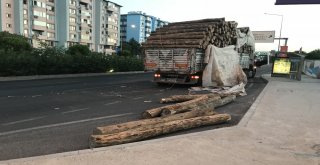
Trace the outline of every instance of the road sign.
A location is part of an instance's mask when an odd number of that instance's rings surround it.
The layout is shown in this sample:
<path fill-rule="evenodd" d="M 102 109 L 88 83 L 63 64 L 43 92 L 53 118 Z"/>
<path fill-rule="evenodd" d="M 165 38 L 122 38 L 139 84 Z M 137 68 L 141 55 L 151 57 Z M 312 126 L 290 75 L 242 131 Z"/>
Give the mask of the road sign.
<path fill-rule="evenodd" d="M 252 31 L 253 34 L 255 39 L 255 43 L 274 43 L 275 33 L 275 31 Z"/>

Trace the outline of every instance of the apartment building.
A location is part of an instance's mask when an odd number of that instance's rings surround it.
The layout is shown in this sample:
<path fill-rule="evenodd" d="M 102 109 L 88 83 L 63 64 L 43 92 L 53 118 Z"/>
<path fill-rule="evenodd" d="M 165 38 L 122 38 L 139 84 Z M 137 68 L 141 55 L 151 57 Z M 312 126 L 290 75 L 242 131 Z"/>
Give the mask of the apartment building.
<path fill-rule="evenodd" d="M 120 10 L 121 6 L 106 0 L 1 0 L 0 15 L 0 31 L 9 31 L 9 32 L 23 35 L 29 38 L 34 47 L 39 47 L 40 42 L 44 42 L 51 46 L 62 46 L 66 48 L 75 44 L 79 44 L 86 45 L 93 51 L 109 53 L 115 52 L 115 48 L 119 46 L 120 34 L 119 26 L 120 14 Z"/>
<path fill-rule="evenodd" d="M 11 33 L 15 33 L 15 17 L 14 4 L 14 0 L 1 0 L 0 3 L 0 31 L 7 31 Z"/>
<path fill-rule="evenodd" d="M 160 19 L 153 16 L 147 15 L 147 14 L 140 11 L 131 11 L 133 12 L 128 12 L 128 14 L 122 14 L 121 16 L 120 33 L 121 37 L 121 41 L 128 41 L 133 38 L 133 40 L 134 38 L 137 42 L 142 43 L 146 41 L 147 37 L 149 37 L 152 31 L 154 31 L 158 28 L 168 24 L 168 22 L 161 20 Z"/>

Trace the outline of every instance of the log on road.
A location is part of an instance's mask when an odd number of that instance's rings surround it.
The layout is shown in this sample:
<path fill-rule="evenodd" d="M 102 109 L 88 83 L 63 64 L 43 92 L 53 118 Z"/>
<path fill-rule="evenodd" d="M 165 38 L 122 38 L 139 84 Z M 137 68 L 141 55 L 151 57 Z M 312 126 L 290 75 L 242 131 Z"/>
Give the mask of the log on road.
<path fill-rule="evenodd" d="M 210 98 L 206 95 L 205 95 L 198 98 L 188 101 L 180 103 L 175 104 L 173 105 L 169 105 L 161 107 L 148 110 L 144 111 L 142 115 L 143 118 L 152 118 L 161 116 L 162 111 L 165 110 L 174 110 L 176 114 L 177 113 L 180 113 L 189 111 L 193 110 L 202 105 L 203 105 L 207 104 L 210 100 L 220 98 L 220 96 L 216 96 L 216 98 Z M 206 109 L 209 108 L 213 109 L 213 107 L 203 106 L 202 107 L 202 109 Z"/>
<path fill-rule="evenodd" d="M 211 125 L 220 124 L 229 121 L 232 117 L 228 114 L 220 114 L 216 115 L 208 116 L 204 116 L 193 118 L 180 120 L 163 123 L 161 123 L 147 127 L 140 127 L 136 129 L 133 129 L 113 134 L 103 135 L 91 135 L 89 140 L 89 144 L 90 148 L 120 144 L 138 141 L 153 137 L 160 135 L 188 129 L 207 125 Z"/>
<path fill-rule="evenodd" d="M 194 110 L 189 112 L 177 114 L 166 117 L 162 117 L 147 119 L 134 121 L 118 124 L 101 127 L 97 127 L 93 132 L 93 134 L 99 135 L 104 134 L 110 134 L 117 133 L 129 130 L 130 129 L 134 129 L 134 128 L 147 126 L 154 125 L 159 123 L 163 123 L 178 120 L 187 119 L 202 116 L 207 116 L 216 114 L 217 113 L 212 110 L 214 109 L 205 109 L 203 110 Z"/>
<path fill-rule="evenodd" d="M 175 114 L 180 113 L 187 108 L 194 109 L 192 110 L 205 109 L 207 108 L 212 109 L 225 105 L 235 100 L 236 99 L 236 95 L 225 95 L 225 97 L 221 98 L 220 98 L 219 94 L 209 94 L 205 95 L 175 95 L 168 98 L 164 98 L 160 101 L 164 102 L 181 101 L 185 100 L 190 99 L 191 101 L 183 102 L 189 104 L 182 106 L 184 107 L 175 106 L 175 105 L 163 107 L 161 112 L 161 116 L 166 116 Z M 200 98 L 204 96 L 208 97 L 207 98 L 201 99 Z M 191 99 L 193 98 L 196 98 L 192 100 Z M 180 104 L 175 104 L 178 105 Z"/>

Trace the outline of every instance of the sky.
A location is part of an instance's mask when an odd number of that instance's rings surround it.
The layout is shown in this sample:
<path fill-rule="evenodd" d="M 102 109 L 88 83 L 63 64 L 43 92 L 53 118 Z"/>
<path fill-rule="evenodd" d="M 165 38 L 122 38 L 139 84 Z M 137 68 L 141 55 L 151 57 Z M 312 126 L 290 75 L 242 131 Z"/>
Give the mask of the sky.
<path fill-rule="evenodd" d="M 302 47 L 303 51 L 309 52 L 316 49 L 320 49 L 320 5 L 274 5 L 276 0 L 110 0 L 124 7 L 121 8 L 121 14 L 126 14 L 131 11 L 141 11 L 149 15 L 157 17 L 164 21 L 173 22 L 185 21 L 212 18 L 219 18 L 224 17 L 228 21 L 235 21 L 238 23 L 238 27 L 250 26 L 251 31 L 275 31 L 276 37 L 280 37 L 281 21 L 283 17 L 281 36 L 288 38 L 288 47 L 289 51 L 294 51 L 298 50 Z M 256 43 L 256 51 L 263 51 L 278 50 L 278 41 L 276 39 L 274 43 Z M 269 15 L 263 13 L 277 14 L 283 16 Z M 280 45 L 284 45 L 284 41 L 281 41 Z"/>

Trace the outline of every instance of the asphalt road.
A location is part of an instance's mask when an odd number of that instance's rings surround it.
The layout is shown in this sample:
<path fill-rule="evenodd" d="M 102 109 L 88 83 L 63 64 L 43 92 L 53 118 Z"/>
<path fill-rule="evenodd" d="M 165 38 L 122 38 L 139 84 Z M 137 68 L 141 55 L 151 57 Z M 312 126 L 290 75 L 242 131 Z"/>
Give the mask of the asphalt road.
<path fill-rule="evenodd" d="M 0 160 L 4 160 L 42 155 L 79 150 L 88 148 L 88 138 L 94 128 L 99 126 L 135 120 L 140 119 L 140 115 L 144 110 L 163 105 L 159 103 L 160 98 L 176 94 L 187 94 L 189 86 L 159 86 L 151 82 L 152 76 L 151 72 L 135 74 L 115 75 L 88 77 L 22 81 L 0 82 Z M 270 72 L 270 67 L 263 67 L 258 69 L 257 78 L 250 79 L 246 87 L 247 96 L 239 97 L 232 103 L 217 109 L 218 113 L 231 113 L 232 119 L 229 123 L 215 126 L 204 127 L 187 131 L 181 131 L 168 136 L 229 126 L 237 124 L 262 90 L 266 86 L 266 81 L 258 77 L 262 73 L 266 73 Z"/>

